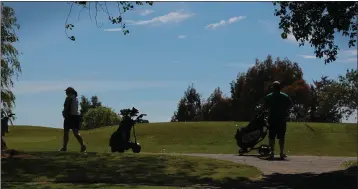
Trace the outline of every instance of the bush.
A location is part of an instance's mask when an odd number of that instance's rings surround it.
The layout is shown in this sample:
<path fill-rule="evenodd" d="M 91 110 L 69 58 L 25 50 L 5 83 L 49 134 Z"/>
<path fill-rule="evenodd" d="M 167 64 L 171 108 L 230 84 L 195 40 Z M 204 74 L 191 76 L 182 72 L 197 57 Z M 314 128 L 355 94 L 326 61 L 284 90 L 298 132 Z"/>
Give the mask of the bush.
<path fill-rule="evenodd" d="M 99 106 L 101 107 L 92 108 L 88 110 L 83 117 L 83 120 L 82 129 L 91 129 L 98 128 L 106 126 L 109 126 L 118 125 L 121 119 L 119 115 L 117 115 L 111 108 L 107 107 Z"/>

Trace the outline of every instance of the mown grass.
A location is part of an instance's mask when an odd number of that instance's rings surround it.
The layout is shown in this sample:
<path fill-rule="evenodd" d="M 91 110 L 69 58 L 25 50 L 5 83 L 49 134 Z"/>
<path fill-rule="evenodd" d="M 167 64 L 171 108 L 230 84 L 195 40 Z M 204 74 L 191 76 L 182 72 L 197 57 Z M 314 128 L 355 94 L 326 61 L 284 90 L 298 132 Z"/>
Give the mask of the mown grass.
<path fill-rule="evenodd" d="M 30 152 L 24 154 L 16 155 L 12 158 L 2 159 L 2 188 L 49 188 L 53 189 L 62 188 L 103 188 L 107 189 L 122 188 L 171 188 L 170 186 L 184 187 L 187 188 L 205 184 L 209 184 L 213 186 L 222 186 L 228 184 L 239 183 L 243 180 L 248 180 L 259 177 L 262 174 L 255 168 L 250 166 L 224 161 L 204 158 L 174 155 L 123 154 L 103 153 L 86 153 L 64 152 Z"/>
<path fill-rule="evenodd" d="M 357 160 L 353 161 L 347 161 L 343 162 L 341 166 L 346 169 L 352 167 L 357 167 L 358 165 L 358 164 Z"/>
<path fill-rule="evenodd" d="M 221 153 L 230 154 L 237 153 L 237 148 L 234 136 L 237 128 L 235 125 L 243 126 L 247 123 L 221 122 L 190 122 L 186 123 L 160 123 L 140 124 L 136 125 L 137 137 L 142 146 L 142 152 L 193 153 Z M 302 123 L 288 123 L 286 146 L 287 154 L 292 155 L 347 156 L 356 156 L 357 130 L 356 124 L 343 124 L 307 123 L 315 130 L 314 132 L 309 129 Z M 52 128 L 28 126 L 10 126 L 10 132 L 5 138 L 10 148 L 28 151 L 53 151 L 59 149 L 62 144 L 62 130 Z M 117 126 L 112 126 L 81 132 L 90 152 L 109 152 L 108 141 L 110 136 L 117 128 Z M 68 151 L 79 151 L 79 146 L 72 135 L 71 136 Z M 262 142 L 267 144 L 267 139 Z"/>

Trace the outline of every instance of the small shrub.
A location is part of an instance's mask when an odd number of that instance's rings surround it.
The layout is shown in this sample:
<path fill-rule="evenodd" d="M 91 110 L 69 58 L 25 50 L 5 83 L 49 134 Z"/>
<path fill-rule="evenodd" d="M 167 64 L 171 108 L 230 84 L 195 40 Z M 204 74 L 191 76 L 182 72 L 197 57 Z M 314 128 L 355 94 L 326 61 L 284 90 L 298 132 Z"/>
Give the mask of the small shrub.
<path fill-rule="evenodd" d="M 91 129 L 98 128 L 106 126 L 109 126 L 118 125 L 121 119 L 120 116 L 115 113 L 114 110 L 108 107 L 107 107 L 99 106 L 101 107 L 92 108 L 88 110 L 83 117 L 82 129 Z"/>

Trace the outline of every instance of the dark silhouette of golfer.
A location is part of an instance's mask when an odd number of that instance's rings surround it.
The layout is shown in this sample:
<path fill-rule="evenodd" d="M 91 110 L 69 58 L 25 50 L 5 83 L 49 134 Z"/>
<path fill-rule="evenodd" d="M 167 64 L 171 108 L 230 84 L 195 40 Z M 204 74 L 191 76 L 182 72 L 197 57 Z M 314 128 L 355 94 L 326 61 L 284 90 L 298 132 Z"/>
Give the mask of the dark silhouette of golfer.
<path fill-rule="evenodd" d="M 80 143 L 81 147 L 80 152 L 85 152 L 86 151 L 86 147 L 83 142 L 83 139 L 79 133 L 80 126 L 81 124 L 81 120 L 78 109 L 78 105 L 77 92 L 74 88 L 70 87 L 69 87 L 65 90 L 66 94 L 66 97 L 64 105 L 64 109 L 62 113 L 64 120 L 63 126 L 64 126 L 63 147 L 59 150 L 62 151 L 67 151 L 67 146 L 69 138 L 69 130 L 71 129 L 73 133 L 73 134 L 79 143 Z"/>
<path fill-rule="evenodd" d="M 279 139 L 280 153 L 280 158 L 283 159 L 287 157 L 284 153 L 285 138 L 286 130 L 286 124 L 287 118 L 289 114 L 289 110 L 292 105 L 292 102 L 289 96 L 281 91 L 281 85 L 279 81 L 272 82 L 272 88 L 273 92 L 267 95 L 264 100 L 264 106 L 269 112 L 268 116 L 269 130 L 269 144 L 271 149 L 270 156 L 273 160 L 274 156 L 275 138 Z"/>

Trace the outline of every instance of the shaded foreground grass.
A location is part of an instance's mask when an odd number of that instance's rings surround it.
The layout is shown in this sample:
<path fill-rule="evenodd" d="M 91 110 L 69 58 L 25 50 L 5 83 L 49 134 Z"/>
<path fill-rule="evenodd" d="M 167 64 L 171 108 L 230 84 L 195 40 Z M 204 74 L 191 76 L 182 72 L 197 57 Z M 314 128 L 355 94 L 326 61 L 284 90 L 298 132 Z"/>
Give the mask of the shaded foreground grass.
<path fill-rule="evenodd" d="M 241 165 L 228 162 L 204 158 L 162 155 L 143 155 L 137 156 L 124 154 L 118 155 L 89 153 L 91 154 L 67 153 L 53 153 L 49 152 L 39 153 L 32 152 L 24 156 L 16 157 L 2 160 L 2 188 L 27 189 L 61 189 L 65 188 L 82 189 L 100 188 L 107 189 L 149 188 L 156 189 L 173 188 L 169 185 L 185 188 L 210 188 L 208 186 L 222 188 L 241 188 L 245 189 L 252 188 L 287 188 L 302 189 L 335 188 L 348 189 L 357 188 L 357 166 L 353 165 L 345 170 L 331 172 L 320 174 L 312 174 L 308 173 L 300 174 L 277 174 L 267 175 L 257 178 L 260 174 L 257 170 L 251 167 Z"/>
<path fill-rule="evenodd" d="M 237 127 L 234 125 L 245 126 L 247 123 L 223 122 L 189 122 L 185 123 L 161 123 L 139 124 L 136 127 L 138 139 L 142 146 L 143 152 L 196 153 L 225 153 L 230 154 L 237 153 L 237 147 L 234 137 Z M 316 131 L 313 132 L 301 123 L 288 123 L 286 148 L 289 155 L 350 156 L 356 156 L 357 126 L 354 124 L 307 123 Z M 51 128 L 27 126 L 10 126 L 10 132 L 5 138 L 10 148 L 29 151 L 53 151 L 60 148 L 62 141 L 62 130 Z M 81 132 L 88 147 L 88 151 L 95 152 L 109 152 L 108 142 L 110 135 L 117 129 L 117 125 L 112 127 L 107 127 Z M 72 135 L 71 136 L 68 151 L 79 151 L 79 146 Z M 262 142 L 267 143 L 267 139 Z"/>
<path fill-rule="evenodd" d="M 148 186 L 142 185 L 144 186 L 136 185 L 130 185 L 110 184 L 102 184 L 104 183 L 98 184 L 79 184 L 59 183 L 5 183 L 1 186 L 5 188 L 20 189 L 26 188 L 27 189 L 79 189 L 131 189 L 135 188 L 144 189 L 169 189 L 176 188 L 178 187 L 162 186 Z M 180 187 L 186 189 L 191 187 Z"/>
<path fill-rule="evenodd" d="M 221 186 L 234 183 L 239 184 L 243 181 L 247 181 L 252 178 L 257 178 L 262 174 L 255 168 L 250 166 L 238 164 L 226 161 L 216 160 L 204 158 L 173 155 L 114 154 L 104 153 L 90 153 L 48 152 L 31 152 L 26 154 L 16 155 L 11 158 L 2 159 L 2 186 L 5 188 L 37 188 L 40 183 L 53 188 L 63 188 L 66 184 L 71 188 L 127 188 L 136 186 L 140 187 L 149 186 L 171 186 L 192 187 L 198 185 L 208 184 L 214 186 Z M 114 184 L 127 184 L 131 186 L 118 186 Z M 97 183 L 105 183 L 105 185 L 100 185 Z"/>

